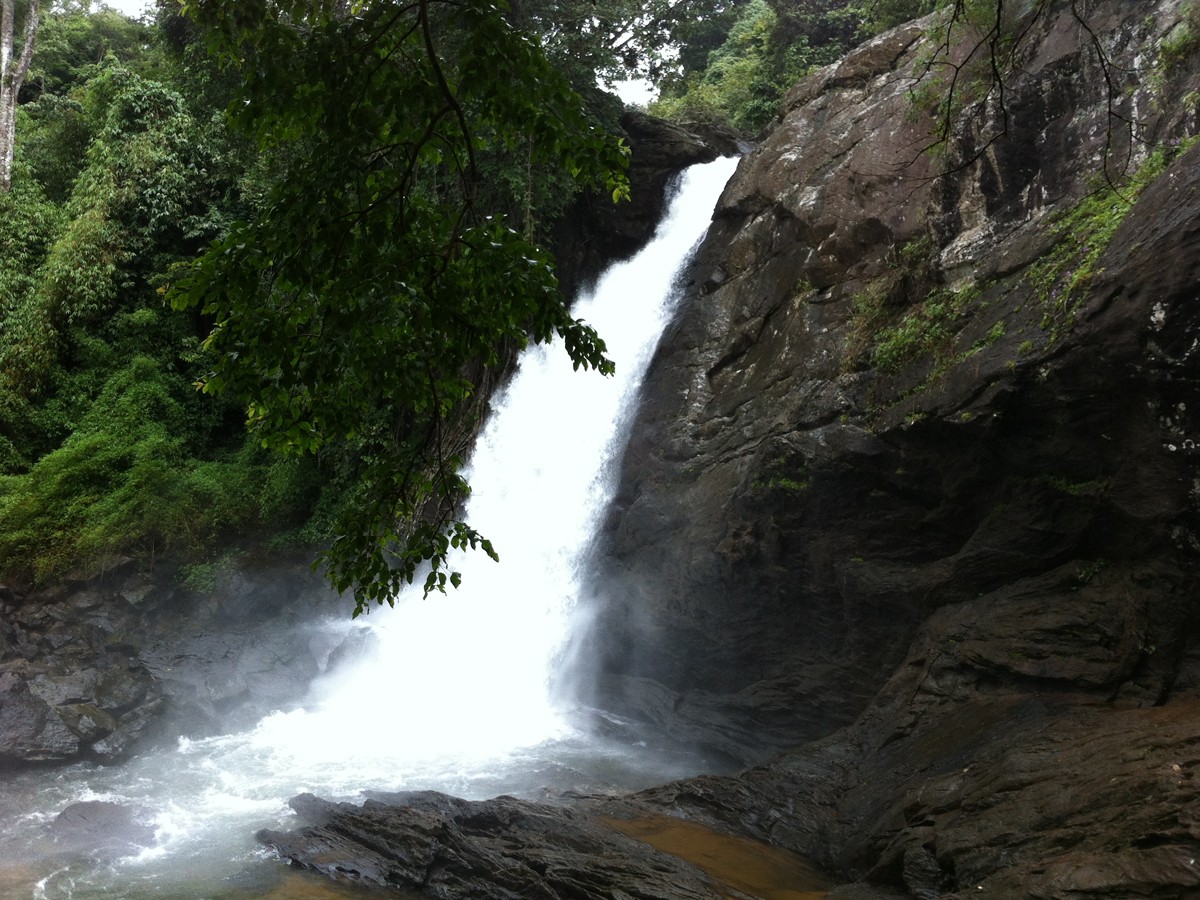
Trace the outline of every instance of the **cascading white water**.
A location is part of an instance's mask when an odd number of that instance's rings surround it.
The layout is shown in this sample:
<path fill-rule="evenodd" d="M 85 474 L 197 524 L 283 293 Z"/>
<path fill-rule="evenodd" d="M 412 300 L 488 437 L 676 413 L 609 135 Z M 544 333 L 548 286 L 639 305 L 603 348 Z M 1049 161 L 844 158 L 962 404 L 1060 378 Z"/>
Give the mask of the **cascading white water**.
<path fill-rule="evenodd" d="M 498 397 L 470 461 L 469 480 L 474 488 L 465 513 L 469 522 L 493 541 L 502 559 L 498 565 L 478 551 L 453 560 L 463 575 L 462 589 L 422 600 L 419 589 L 367 617 L 374 637 L 369 654 L 316 683 L 305 709 L 271 715 L 248 733 L 181 742 L 177 751 L 142 757 L 110 770 L 76 765 L 49 779 L 26 775 L 0 790 L 0 805 L 9 822 L 0 826 L 0 858 L 30 858 L 35 842 L 25 838 L 70 802 L 97 797 L 118 800 L 152 811 L 158 846 L 97 871 L 66 868 L 38 873 L 33 897 L 95 897 L 120 884 L 122 896 L 177 897 L 220 894 L 210 886 L 254 856 L 249 837 L 258 827 L 288 825 L 286 799 L 303 790 L 334 798 L 354 798 L 362 789 L 441 789 L 467 797 L 530 792 L 545 784 L 620 777 L 638 767 L 601 758 L 611 751 L 571 731 L 552 702 L 551 677 L 580 587 L 580 562 L 613 490 L 612 464 L 650 357 L 673 310 L 672 280 L 701 234 L 736 161 L 726 159 L 687 170 L 653 241 L 632 260 L 613 266 L 573 312 L 598 328 L 618 369 L 613 379 L 575 371 L 560 346 L 532 347 L 522 355 L 516 375 Z"/>
<path fill-rule="evenodd" d="M 377 761 L 382 748 L 389 759 L 443 758 L 447 755 L 485 757 L 554 736 L 562 729 L 549 695 L 551 666 L 566 637 L 568 615 L 579 591 L 577 567 L 612 491 L 607 467 L 615 452 L 619 421 L 629 408 L 672 309 L 672 280 L 679 266 L 704 231 L 733 160 L 690 169 L 652 243 L 630 261 L 611 267 L 591 294 L 578 300 L 573 313 L 597 327 L 618 370 L 611 379 L 574 371 L 567 355 L 555 345 L 532 347 L 522 355 L 515 377 L 499 396 L 471 457 L 468 479 L 475 487 L 465 510 L 468 522 L 492 539 L 502 558 L 499 566 L 481 553 L 460 553 L 450 563 L 465 575 L 461 589 L 423 600 L 418 589 L 398 599 L 396 608 L 371 613 L 379 640 L 373 653 L 352 670 L 321 686 L 319 707 L 265 721 L 258 736 L 289 756 L 339 765 Z"/>

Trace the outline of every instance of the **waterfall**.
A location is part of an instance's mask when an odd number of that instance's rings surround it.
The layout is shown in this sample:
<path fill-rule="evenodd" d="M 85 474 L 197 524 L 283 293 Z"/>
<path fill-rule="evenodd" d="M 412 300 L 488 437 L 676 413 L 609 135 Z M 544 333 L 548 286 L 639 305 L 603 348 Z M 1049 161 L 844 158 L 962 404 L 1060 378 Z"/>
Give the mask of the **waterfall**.
<path fill-rule="evenodd" d="M 456 556 L 450 564 L 464 574 L 461 589 L 423 599 L 418 588 L 366 617 L 369 650 L 353 663 L 337 666 L 315 684 L 303 709 L 272 714 L 247 733 L 181 741 L 175 752 L 152 754 L 106 770 L 77 765 L 48 786 L 31 775 L 0 802 L 14 808 L 11 828 L 0 827 L 0 855 L 19 852 L 13 829 L 28 828 L 77 799 L 112 799 L 151 811 L 158 844 L 125 864 L 88 874 L 69 867 L 42 877 L 40 896 L 80 898 L 103 895 L 115 884 L 125 896 L 221 896 L 213 880 L 251 864 L 255 851 L 249 837 L 258 827 L 292 824 L 285 800 L 303 790 L 334 798 L 356 798 L 362 789 L 441 789 L 467 797 L 536 791 L 541 785 L 575 786 L 591 769 L 619 782 L 622 766 L 600 758 L 610 751 L 569 728 L 552 701 L 551 681 L 581 582 L 579 567 L 614 488 L 616 458 L 649 361 L 675 305 L 675 275 L 702 234 L 736 161 L 724 159 L 685 172 L 654 238 L 635 258 L 611 267 L 589 296 L 578 299 L 573 313 L 596 327 L 616 364 L 615 378 L 574 370 L 561 346 L 533 346 L 522 354 L 515 376 L 496 397 L 466 473 L 473 488 L 465 518 L 493 542 L 501 557 L 498 565 L 478 551 Z"/>
<path fill-rule="evenodd" d="M 608 270 L 590 294 L 577 300 L 573 313 L 596 327 L 617 367 L 613 378 L 575 370 L 559 345 L 532 346 L 523 353 L 512 381 L 499 393 L 471 457 L 467 478 L 474 488 L 466 507 L 466 520 L 492 540 L 501 557 L 498 565 L 480 552 L 459 553 L 449 564 L 463 573 L 462 588 L 424 599 L 415 587 L 397 600 L 396 608 L 372 611 L 370 622 L 376 636 L 375 649 L 354 668 L 319 686 L 319 705 L 263 723 L 261 736 L 289 757 L 314 762 L 369 764 L 381 756 L 398 761 L 455 756 L 485 757 L 557 736 L 563 730 L 549 692 L 553 663 L 566 638 L 569 614 L 579 591 L 579 565 L 612 492 L 611 461 L 622 443 L 621 425 L 630 411 L 661 333 L 674 310 L 673 278 L 710 221 L 712 208 L 736 161 L 726 159 L 687 170 L 653 239 L 637 256 Z"/>

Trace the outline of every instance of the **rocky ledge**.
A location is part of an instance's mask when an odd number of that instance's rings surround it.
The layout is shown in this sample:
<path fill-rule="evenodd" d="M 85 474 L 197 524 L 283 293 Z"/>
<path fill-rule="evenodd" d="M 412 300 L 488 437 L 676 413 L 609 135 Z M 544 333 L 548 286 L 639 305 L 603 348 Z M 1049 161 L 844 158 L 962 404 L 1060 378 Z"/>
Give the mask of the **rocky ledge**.
<path fill-rule="evenodd" d="M 261 831 L 257 838 L 294 865 L 320 872 L 344 883 L 423 892 L 442 898 L 486 897 L 498 900 L 724 900 L 731 897 L 821 897 L 829 883 L 820 872 L 784 851 L 662 816 L 661 809 L 635 798 L 569 796 L 537 803 L 506 797 L 472 803 L 435 792 L 378 794 L 360 806 L 330 803 L 307 794 L 292 799 L 291 807 L 311 824 L 292 832 Z"/>
<path fill-rule="evenodd" d="M 25 593 L 0 586 L 0 768 L 86 760 L 113 763 L 155 740 L 204 735 L 250 725 L 268 712 L 301 701 L 307 683 L 338 657 L 337 647 L 356 638 L 349 628 L 345 602 L 295 558 L 223 568 L 204 589 L 187 588 L 169 563 L 144 572 L 128 558 L 97 574 L 65 578 L 50 588 Z M 322 616 L 342 622 L 342 627 L 322 627 Z"/>

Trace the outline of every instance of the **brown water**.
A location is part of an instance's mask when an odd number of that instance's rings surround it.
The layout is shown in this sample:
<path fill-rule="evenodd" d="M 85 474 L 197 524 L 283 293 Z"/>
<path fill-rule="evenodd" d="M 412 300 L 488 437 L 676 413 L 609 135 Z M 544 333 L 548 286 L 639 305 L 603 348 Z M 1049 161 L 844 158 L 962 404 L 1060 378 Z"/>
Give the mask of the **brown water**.
<path fill-rule="evenodd" d="M 396 898 L 408 895 L 396 891 L 349 884 L 309 871 L 292 869 L 285 871 L 276 884 L 266 890 L 256 889 L 220 895 L 220 900 L 366 900 L 370 898 Z"/>
<path fill-rule="evenodd" d="M 832 882 L 817 867 L 796 854 L 749 839 L 722 834 L 696 823 L 665 817 L 648 817 L 634 820 L 605 819 L 608 825 L 657 849 L 679 857 L 701 869 L 722 885 L 761 900 L 819 900 L 826 897 Z"/>

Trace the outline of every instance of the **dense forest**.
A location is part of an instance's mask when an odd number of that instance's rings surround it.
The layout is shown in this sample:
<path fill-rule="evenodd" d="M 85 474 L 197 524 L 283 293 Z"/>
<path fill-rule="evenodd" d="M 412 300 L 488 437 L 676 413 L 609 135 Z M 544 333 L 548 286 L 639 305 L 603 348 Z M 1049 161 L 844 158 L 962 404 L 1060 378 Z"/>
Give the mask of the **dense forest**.
<path fill-rule="evenodd" d="M 558 336 L 579 366 L 606 370 L 602 337 L 572 317 L 555 284 L 549 234 L 577 190 L 598 191 L 618 202 L 626 188 L 618 102 L 602 87 L 629 76 L 650 79 L 660 92 L 650 111 L 671 119 L 727 124 L 753 139 L 770 129 L 782 94 L 798 78 L 871 34 L 932 8 L 931 0 L 704 0 L 555 4 L 523 0 L 502 11 L 488 4 L 300 2 L 267 4 L 162 2 L 143 22 L 83 1 L 5 3 L 7 32 L 15 36 L 5 80 L 37 30 L 12 122 L 16 138 L 10 188 L 0 196 L 0 577 L 35 584 L 76 568 L 95 573 L 118 556 L 182 558 L 192 586 L 204 586 L 231 545 L 319 548 L 336 586 L 356 589 L 361 603 L 385 599 L 425 561 L 435 562 L 428 586 L 443 587 L 456 576 L 437 567 L 450 545 L 492 545 L 455 516 L 467 486 L 458 474 L 464 440 L 479 412 L 476 387 L 502 369 L 513 347 Z"/>

